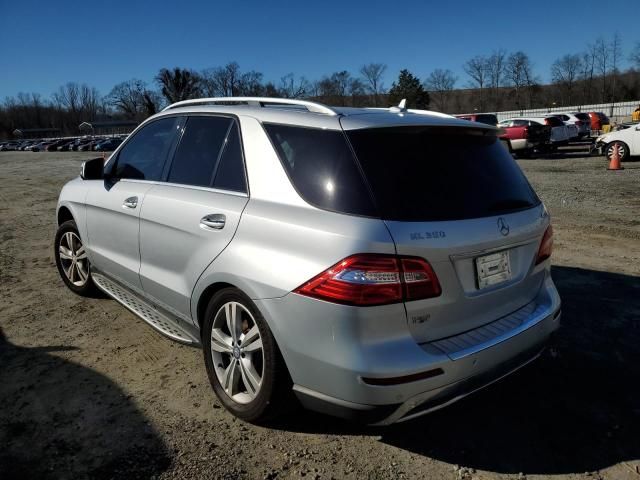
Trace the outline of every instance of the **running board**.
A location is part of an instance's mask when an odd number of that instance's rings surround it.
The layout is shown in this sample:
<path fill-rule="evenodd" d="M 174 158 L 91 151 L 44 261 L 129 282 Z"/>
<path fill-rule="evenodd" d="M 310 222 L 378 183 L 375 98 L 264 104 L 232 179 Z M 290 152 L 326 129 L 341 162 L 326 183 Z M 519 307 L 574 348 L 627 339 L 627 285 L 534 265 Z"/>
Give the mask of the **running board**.
<path fill-rule="evenodd" d="M 152 327 L 159 332 L 173 340 L 183 343 L 193 345 L 200 345 L 200 342 L 196 336 L 180 326 L 176 320 L 165 314 L 160 312 L 155 306 L 141 298 L 131 290 L 108 278 L 92 269 L 92 277 L 95 284 L 103 291 L 146 322 Z"/>

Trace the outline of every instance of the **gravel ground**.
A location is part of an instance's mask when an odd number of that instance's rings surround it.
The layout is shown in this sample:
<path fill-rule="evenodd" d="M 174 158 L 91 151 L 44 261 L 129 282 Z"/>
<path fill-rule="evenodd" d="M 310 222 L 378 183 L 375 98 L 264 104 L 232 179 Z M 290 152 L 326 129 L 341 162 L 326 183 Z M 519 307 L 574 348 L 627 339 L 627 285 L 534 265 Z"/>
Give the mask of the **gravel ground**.
<path fill-rule="evenodd" d="M 555 229 L 554 276 L 563 300 L 563 327 L 544 356 L 515 375 L 448 408 L 412 422 L 381 429 L 368 428 L 299 410 L 266 429 L 235 420 L 218 405 L 208 384 L 200 350 L 172 343 L 110 299 L 81 299 L 66 289 L 57 274 L 52 257 L 55 202 L 61 186 L 78 173 L 80 162 L 92 154 L 0 152 L 0 476 L 2 480 L 14 478 L 137 478 L 182 479 L 196 478 L 253 479 L 296 478 L 573 479 L 577 478 L 640 479 L 640 162 L 626 164 L 624 171 L 608 172 L 603 158 L 582 158 L 583 152 L 567 150 L 556 158 L 518 161 L 553 215 Z"/>

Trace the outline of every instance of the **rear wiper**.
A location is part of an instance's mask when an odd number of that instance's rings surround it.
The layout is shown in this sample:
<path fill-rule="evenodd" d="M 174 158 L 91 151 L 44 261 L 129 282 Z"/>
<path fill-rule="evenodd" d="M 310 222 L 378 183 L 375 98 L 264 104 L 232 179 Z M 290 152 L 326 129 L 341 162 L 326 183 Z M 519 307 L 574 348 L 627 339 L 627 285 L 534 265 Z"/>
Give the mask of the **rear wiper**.
<path fill-rule="evenodd" d="M 490 211 L 496 211 L 518 209 L 525 208 L 534 206 L 534 204 L 527 200 L 521 199 L 504 199 L 506 200 L 501 200 L 490 205 L 488 209 Z"/>

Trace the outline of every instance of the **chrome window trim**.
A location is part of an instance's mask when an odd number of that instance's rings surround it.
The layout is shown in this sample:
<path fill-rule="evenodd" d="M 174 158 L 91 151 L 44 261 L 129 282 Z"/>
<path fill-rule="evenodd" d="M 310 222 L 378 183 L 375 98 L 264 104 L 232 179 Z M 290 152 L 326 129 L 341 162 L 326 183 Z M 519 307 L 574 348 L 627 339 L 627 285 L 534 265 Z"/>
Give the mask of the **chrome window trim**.
<path fill-rule="evenodd" d="M 119 182 L 138 183 L 145 184 L 149 184 L 161 186 L 168 186 L 187 189 L 204 191 L 212 193 L 225 194 L 236 196 L 240 197 L 249 198 L 248 193 L 241 192 L 230 190 L 226 190 L 209 187 L 197 186 L 185 184 L 175 183 L 153 180 L 127 179 L 120 179 Z"/>

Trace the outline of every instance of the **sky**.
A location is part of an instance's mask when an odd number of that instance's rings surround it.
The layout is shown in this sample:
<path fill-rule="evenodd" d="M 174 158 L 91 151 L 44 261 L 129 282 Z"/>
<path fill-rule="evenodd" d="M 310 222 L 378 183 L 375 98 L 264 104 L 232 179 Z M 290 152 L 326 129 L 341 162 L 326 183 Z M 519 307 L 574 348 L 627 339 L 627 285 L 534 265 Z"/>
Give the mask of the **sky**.
<path fill-rule="evenodd" d="M 609 40 L 616 31 L 622 36 L 623 69 L 632 46 L 640 41 L 640 0 L 594 1 L 590 0 L 497 2 L 467 1 L 317 1 L 216 1 L 160 0 L 147 2 L 114 0 L 109 2 L 65 0 L 61 1 L 0 0 L 0 99 L 22 92 L 36 92 L 48 97 L 60 86 L 70 81 L 89 84 L 106 95 L 116 83 L 135 78 L 151 83 L 161 67 L 181 67 L 199 70 L 237 61 L 242 69 L 262 71 L 265 80 L 277 83 L 281 77 L 291 72 L 313 80 L 336 71 L 347 70 L 355 74 L 363 64 L 373 62 L 385 63 L 388 67 L 384 84 L 388 88 L 403 67 L 423 79 L 435 68 L 450 69 L 458 76 L 457 87 L 466 86 L 468 79 L 461 66 L 471 57 L 501 48 L 511 51 L 521 50 L 529 55 L 541 80 L 547 83 L 551 63 L 564 54 L 581 52 L 600 35 Z"/>

